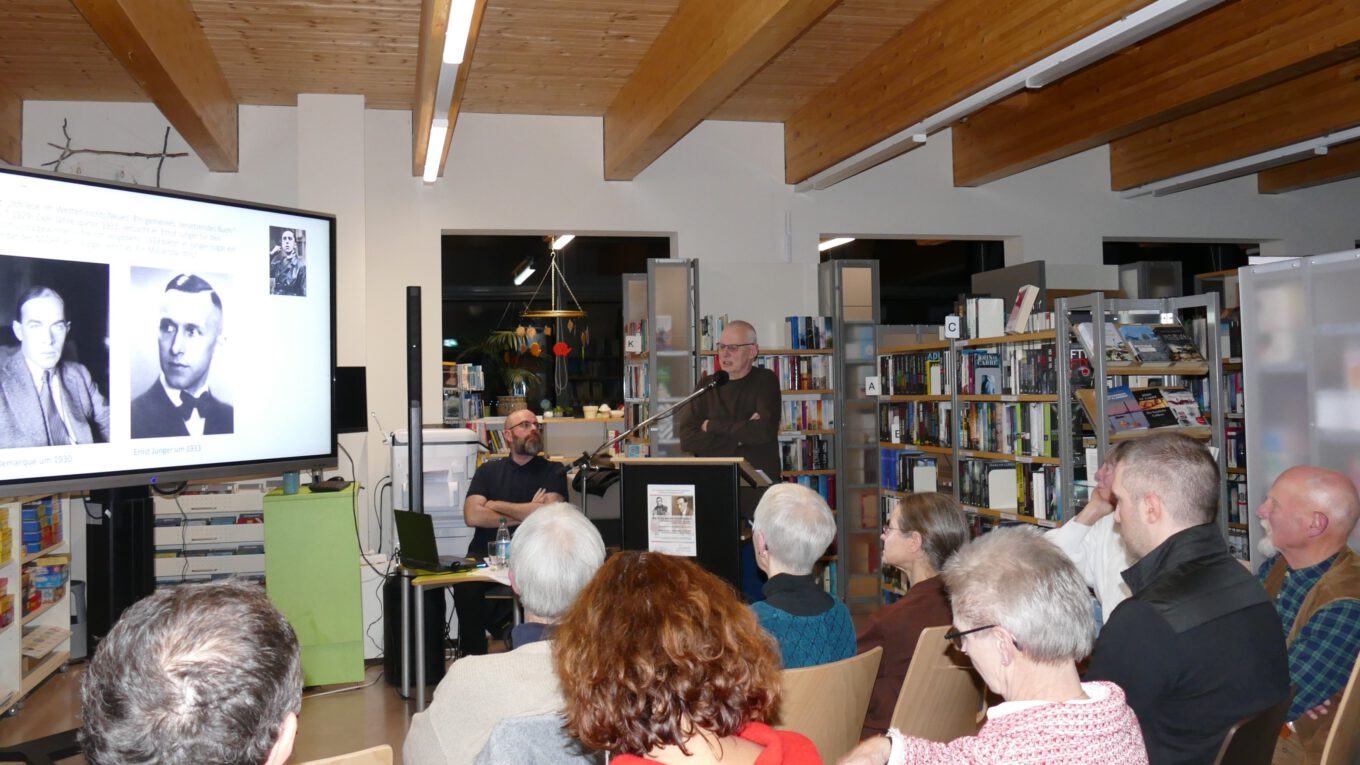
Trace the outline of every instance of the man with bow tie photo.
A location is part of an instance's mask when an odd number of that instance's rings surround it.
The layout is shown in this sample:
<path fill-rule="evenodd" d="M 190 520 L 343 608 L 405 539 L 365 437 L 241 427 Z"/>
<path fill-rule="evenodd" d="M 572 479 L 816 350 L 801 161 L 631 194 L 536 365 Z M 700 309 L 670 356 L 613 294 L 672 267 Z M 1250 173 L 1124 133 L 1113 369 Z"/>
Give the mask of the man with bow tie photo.
<path fill-rule="evenodd" d="M 209 388 L 208 380 L 214 354 L 222 342 L 223 312 L 221 299 L 208 282 L 197 275 L 181 274 L 171 279 L 163 292 L 159 320 L 158 343 L 161 374 L 151 387 L 131 402 L 131 438 L 141 438 L 229 434 L 233 432 L 233 407 L 215 397 Z"/>

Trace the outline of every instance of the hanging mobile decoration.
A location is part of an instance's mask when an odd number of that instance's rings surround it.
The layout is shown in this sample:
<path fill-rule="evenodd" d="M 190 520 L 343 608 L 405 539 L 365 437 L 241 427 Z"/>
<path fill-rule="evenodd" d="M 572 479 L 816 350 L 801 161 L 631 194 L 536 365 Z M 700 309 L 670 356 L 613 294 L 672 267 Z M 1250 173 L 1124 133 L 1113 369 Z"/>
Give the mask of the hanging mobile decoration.
<path fill-rule="evenodd" d="M 574 319 L 587 316 L 577 300 L 560 267 L 561 248 L 569 241 L 569 237 L 545 237 L 549 244 L 549 267 L 520 315 L 527 319 L 540 319 L 567 320 L 567 331 L 573 331 Z M 551 347 L 555 357 L 554 386 L 559 394 L 566 390 L 568 383 L 566 359 L 572 349 L 560 339 Z M 546 281 L 549 287 L 549 309 L 532 309 L 533 304 Z M 544 336 L 552 336 L 545 323 Z M 554 242 L 561 242 L 560 246 L 554 246 Z M 570 298 L 570 306 L 564 301 Z"/>

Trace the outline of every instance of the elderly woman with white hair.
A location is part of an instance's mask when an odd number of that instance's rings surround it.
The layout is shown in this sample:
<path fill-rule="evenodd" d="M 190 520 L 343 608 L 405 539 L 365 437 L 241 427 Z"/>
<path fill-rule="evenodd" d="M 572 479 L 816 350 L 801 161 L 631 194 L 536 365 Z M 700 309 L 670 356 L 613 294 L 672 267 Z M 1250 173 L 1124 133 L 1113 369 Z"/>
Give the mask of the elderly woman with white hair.
<path fill-rule="evenodd" d="M 1003 528 L 967 543 L 945 566 L 942 575 L 952 601 L 954 629 L 948 635 L 957 649 L 967 654 L 990 690 L 1008 700 L 989 709 L 980 733 L 945 743 L 903 736 L 892 728 L 887 735 L 866 740 L 842 760 L 842 765 L 874 765 L 910 763 L 1088 763 L 1092 765 L 1140 765 L 1149 762 L 1137 719 L 1119 686 L 1106 682 L 1081 682 L 1076 665 L 1094 647 L 1095 623 L 1086 586 L 1070 559 L 1031 528 Z"/>
<path fill-rule="evenodd" d="M 853 623 L 845 604 L 822 589 L 813 572 L 814 565 L 833 540 L 836 532 L 835 520 L 826 502 L 818 493 L 800 485 L 786 483 L 771 487 L 765 492 L 754 513 L 753 542 L 757 564 L 769 577 L 762 589 L 766 599 L 751 605 L 761 625 L 779 643 L 783 668 L 797 668 L 839 661 L 855 655 L 856 641 Z"/>

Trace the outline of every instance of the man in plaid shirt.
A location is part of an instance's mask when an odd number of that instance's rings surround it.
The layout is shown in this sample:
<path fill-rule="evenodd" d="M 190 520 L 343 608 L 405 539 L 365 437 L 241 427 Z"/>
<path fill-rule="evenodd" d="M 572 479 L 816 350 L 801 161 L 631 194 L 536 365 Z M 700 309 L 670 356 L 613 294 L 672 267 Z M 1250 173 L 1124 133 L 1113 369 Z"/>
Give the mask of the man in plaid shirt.
<path fill-rule="evenodd" d="M 1360 497 L 1353 483 L 1340 472 L 1301 465 L 1283 472 L 1271 487 L 1257 513 L 1266 534 L 1259 547 L 1268 558 L 1258 575 L 1275 603 L 1287 635 L 1291 681 L 1297 690 L 1287 717 L 1294 725 L 1307 762 L 1319 761 L 1332 720 L 1331 714 L 1306 714 L 1329 700 L 1333 707 L 1338 702 L 1360 651 L 1360 557 L 1346 543 L 1360 516 Z"/>

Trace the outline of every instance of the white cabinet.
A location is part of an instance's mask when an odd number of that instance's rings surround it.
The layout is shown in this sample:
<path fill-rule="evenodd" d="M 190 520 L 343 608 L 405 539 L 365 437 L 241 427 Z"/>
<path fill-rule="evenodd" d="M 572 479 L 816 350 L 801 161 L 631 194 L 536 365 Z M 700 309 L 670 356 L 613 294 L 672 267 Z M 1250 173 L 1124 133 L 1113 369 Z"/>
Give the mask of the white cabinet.
<path fill-rule="evenodd" d="M 153 538 L 155 547 L 154 571 L 158 588 L 186 582 L 205 581 L 231 577 L 263 582 L 265 572 L 263 510 L 264 491 L 240 490 L 233 493 L 180 494 L 174 497 L 155 497 Z"/>

